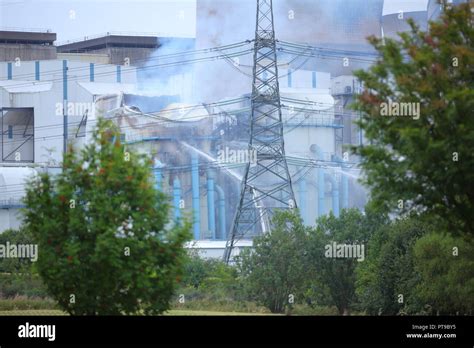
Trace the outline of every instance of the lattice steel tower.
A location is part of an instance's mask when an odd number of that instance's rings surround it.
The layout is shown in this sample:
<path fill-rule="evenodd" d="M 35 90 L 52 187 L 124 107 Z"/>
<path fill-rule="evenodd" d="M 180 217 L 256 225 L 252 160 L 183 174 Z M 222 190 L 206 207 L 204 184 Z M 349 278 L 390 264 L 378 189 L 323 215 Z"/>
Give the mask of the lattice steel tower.
<path fill-rule="evenodd" d="M 224 259 L 228 263 L 235 243 L 245 235 L 264 233 L 268 230 L 273 212 L 277 209 L 288 209 L 297 208 L 284 150 L 283 127 L 280 100 L 275 36 L 273 18 L 272 0 L 257 0 L 257 12 L 254 48 L 253 79 L 251 105 L 249 152 L 254 152 L 249 158 L 256 158 L 256 162 L 247 164 L 242 182 L 241 195 L 233 223 L 232 230 L 227 241 Z"/>

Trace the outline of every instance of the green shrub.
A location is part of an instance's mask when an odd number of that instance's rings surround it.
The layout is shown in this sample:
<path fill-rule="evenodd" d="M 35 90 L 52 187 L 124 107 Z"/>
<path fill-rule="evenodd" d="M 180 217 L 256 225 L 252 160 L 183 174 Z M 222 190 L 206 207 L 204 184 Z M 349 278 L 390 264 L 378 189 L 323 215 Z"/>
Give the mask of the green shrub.
<path fill-rule="evenodd" d="M 13 298 L 17 296 L 36 297 L 48 297 L 48 295 L 46 287 L 41 279 L 38 275 L 26 274 L 20 274 L 0 273 L 0 298 Z"/>
<path fill-rule="evenodd" d="M 15 273 L 22 272 L 20 273 L 30 272 L 31 268 L 34 263 L 30 259 L 18 258 L 0 258 L 0 273 L 4 272 L 11 273 L 9 272 Z M 7 243 L 14 244 L 34 244 L 33 239 L 25 229 L 21 228 L 19 230 L 11 229 L 6 230 L 0 234 L 0 245 L 6 245 Z"/>

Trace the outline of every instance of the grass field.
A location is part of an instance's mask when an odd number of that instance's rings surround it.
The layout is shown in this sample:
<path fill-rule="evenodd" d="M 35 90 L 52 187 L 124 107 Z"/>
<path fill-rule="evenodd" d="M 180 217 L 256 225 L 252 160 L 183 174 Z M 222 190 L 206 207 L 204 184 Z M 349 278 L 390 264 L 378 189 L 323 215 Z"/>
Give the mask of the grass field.
<path fill-rule="evenodd" d="M 254 313 L 232 312 L 205 311 L 184 310 L 171 310 L 165 313 L 165 315 L 170 316 L 232 316 L 267 315 L 272 315 L 274 314 L 260 313 Z M 69 315 L 59 310 L 10 310 L 8 311 L 0 311 L 0 316 L 56 316 Z"/>
<path fill-rule="evenodd" d="M 237 312 L 229 312 L 209 311 L 187 310 L 170 310 L 164 315 L 179 316 L 234 316 L 250 316 L 255 315 L 259 316 L 272 315 L 278 315 L 280 314 L 260 313 Z"/>
<path fill-rule="evenodd" d="M 58 310 L 8 310 L 6 311 L 0 311 L 0 316 L 37 316 L 35 315 L 42 316 L 59 316 L 68 315 L 62 311 Z"/>

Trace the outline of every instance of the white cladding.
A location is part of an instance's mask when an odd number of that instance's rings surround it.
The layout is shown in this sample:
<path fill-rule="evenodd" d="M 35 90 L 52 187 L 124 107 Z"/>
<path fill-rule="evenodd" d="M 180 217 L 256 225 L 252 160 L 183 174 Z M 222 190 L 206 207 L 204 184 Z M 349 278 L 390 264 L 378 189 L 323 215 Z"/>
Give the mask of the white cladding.
<path fill-rule="evenodd" d="M 400 11 L 404 13 L 411 12 L 427 11 L 428 4 L 429 0 L 385 0 L 383 5 L 382 16 L 401 13 Z"/>
<path fill-rule="evenodd" d="M 0 62 L 0 108 L 34 108 L 34 163 L 42 163 L 52 160 L 59 163 L 62 157 L 63 141 L 63 107 L 68 114 L 69 134 L 68 138 L 72 140 L 75 136 L 77 128 L 87 109 L 90 114 L 96 96 L 108 93 L 117 93 L 121 91 L 129 91 L 136 82 L 136 68 L 106 64 L 94 64 L 93 71 L 94 82 L 91 82 L 91 63 L 72 61 L 67 61 L 67 105 L 63 100 L 63 60 L 39 61 L 39 81 L 35 81 L 36 76 L 35 69 L 36 61 L 23 61 L 18 64 L 11 63 L 12 80 L 8 80 L 8 62 Z M 117 81 L 120 74 L 120 82 Z"/>
<path fill-rule="evenodd" d="M 0 204 L 3 206 L 17 206 L 21 204 L 21 200 L 25 193 L 24 188 L 25 181 L 37 175 L 37 173 L 34 169 L 26 167 L 4 167 L 0 166 Z M 16 209 L 0 209 L 0 233 L 9 228 L 18 228 L 21 223 L 21 219 L 19 215 L 19 211 Z"/>

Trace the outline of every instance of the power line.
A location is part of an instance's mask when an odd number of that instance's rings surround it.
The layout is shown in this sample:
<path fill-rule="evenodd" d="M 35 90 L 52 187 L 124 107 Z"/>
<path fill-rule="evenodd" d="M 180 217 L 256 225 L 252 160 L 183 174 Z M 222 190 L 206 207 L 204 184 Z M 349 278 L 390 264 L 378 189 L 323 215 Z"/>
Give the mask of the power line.
<path fill-rule="evenodd" d="M 174 58 L 184 56 L 201 54 L 202 53 L 211 53 L 217 51 L 224 51 L 230 49 L 239 48 L 246 45 L 250 44 L 253 40 L 243 41 L 231 44 L 197 50 L 190 50 L 162 55 L 158 55 L 147 58 L 139 59 L 135 60 L 135 62 L 148 62 L 158 60 Z M 89 71 L 89 66 L 84 67 L 70 68 L 67 73 L 74 73 L 80 71 Z M 40 72 L 45 75 L 51 75 L 57 73 L 62 73 L 62 69 L 55 70 L 45 71 Z M 109 64 L 96 64 L 95 67 L 98 68 L 109 68 L 117 65 Z M 29 77 L 34 78 L 36 74 L 33 73 L 29 74 L 20 74 L 14 76 L 24 77 L 28 78 Z M 130 66 L 133 68 L 140 68 L 135 66 Z M 117 66 L 127 67 L 128 66 L 122 65 Z"/>
<path fill-rule="evenodd" d="M 316 46 L 311 45 L 307 44 L 301 44 L 285 41 L 277 40 L 277 43 L 284 47 L 285 46 L 294 48 L 298 48 L 313 51 L 322 51 L 330 53 L 335 53 L 346 56 L 366 56 L 375 58 L 379 57 L 379 54 L 375 52 L 365 52 L 348 50 L 344 50 L 332 48 Z"/>
<path fill-rule="evenodd" d="M 143 113 L 136 116 L 148 116 L 152 118 L 158 118 L 158 122 L 153 125 L 158 125 L 168 123 L 178 123 L 179 121 L 167 119 L 161 115 L 170 113 L 180 112 L 184 113 L 189 112 L 195 109 L 200 109 L 206 107 L 202 104 L 192 105 L 165 109 Z M 329 108 L 335 105 L 331 103 L 314 102 L 312 101 L 286 97 L 281 97 L 282 101 L 309 106 L 326 106 Z M 249 99 L 249 97 L 242 97 L 204 104 L 207 106 L 213 107 L 226 106 L 242 102 Z M 313 110 L 306 108 L 301 108 L 282 104 L 282 107 L 294 111 L 327 115 L 332 115 L 332 111 L 322 110 Z M 223 116 L 223 112 L 217 112 L 211 113 L 207 112 L 206 114 L 202 114 L 183 117 L 179 119 L 185 122 L 190 120 L 202 118 L 208 116 Z M 57 123 L 48 125 L 35 127 L 35 131 L 42 131 L 54 128 L 62 128 L 64 123 Z M 225 113 L 240 113 L 246 111 L 250 111 L 250 107 L 227 111 Z M 129 115 L 118 115 L 105 118 L 110 119 L 116 119 L 122 117 L 131 116 Z M 341 112 L 338 115 L 350 117 L 354 114 Z M 73 126 L 80 125 L 82 121 L 75 122 L 68 123 Z M 97 122 L 97 120 L 87 120 L 87 122 Z M 296 114 L 285 121 L 287 121 L 297 116 Z M 45 137 L 37 137 L 42 139 L 50 137 L 49 135 Z M 64 135 L 54 135 L 55 138 Z M 134 128 L 130 126 L 123 129 Z M 153 115 L 158 112 L 160 115 Z"/>
<path fill-rule="evenodd" d="M 224 55 L 219 55 L 215 56 L 202 58 L 192 59 L 184 61 L 180 61 L 169 63 L 158 64 L 140 67 L 125 67 L 125 71 L 121 71 L 124 76 L 127 72 L 140 71 L 149 71 L 153 69 L 160 68 L 165 68 L 185 65 L 188 64 L 192 64 L 210 61 L 215 61 L 224 58 Z M 44 81 L 22 81 L 16 84 L 9 84 L 8 87 L 15 88 L 25 86 L 30 86 L 32 83 L 36 85 L 47 84 L 53 82 L 63 82 L 63 77 Z M 248 49 L 246 50 L 226 55 L 226 57 L 238 57 L 252 52 L 252 49 Z M 94 77 L 113 76 L 118 73 L 115 71 L 109 71 L 111 72 L 94 73 Z M 84 76 L 72 76 L 68 75 L 68 81 L 76 81 L 87 78 Z"/>
<path fill-rule="evenodd" d="M 303 168 L 308 168 L 312 169 L 319 168 L 331 168 L 343 166 L 348 172 L 356 170 L 360 171 L 360 168 L 352 168 L 358 163 L 345 161 L 341 162 L 337 161 L 329 161 L 317 159 L 298 157 L 286 155 L 286 159 L 289 165 L 297 167 L 302 167 L 292 176 L 297 176 L 297 174 L 301 172 Z M 247 165 L 248 162 L 222 162 L 217 160 L 211 161 L 207 160 L 203 161 L 198 164 L 200 170 L 206 170 L 210 169 L 226 171 L 232 169 L 242 168 Z M 185 164 L 187 165 L 171 166 L 166 166 L 160 169 L 160 171 L 170 173 L 190 173 L 192 169 L 192 164 Z M 18 194 L 24 192 L 24 184 L 7 184 L 7 185 L 0 186 L 0 188 L 8 188 L 7 194 Z M 306 175 L 301 176 L 305 177 Z"/>
<path fill-rule="evenodd" d="M 178 53 L 152 57 L 142 60 L 146 61 L 150 61 L 173 58 L 202 53 L 221 52 L 219 55 L 209 57 L 197 58 L 186 60 L 143 66 L 121 66 L 125 69 L 140 71 L 150 70 L 156 68 L 165 68 L 197 63 L 222 59 L 229 61 L 229 59 L 239 57 L 253 52 L 253 47 L 243 51 L 226 54 L 221 51 L 225 50 L 239 48 L 252 42 L 254 40 L 246 40 L 238 43 L 217 47 L 193 51 L 186 51 Z M 289 43 L 282 41 L 278 42 L 283 46 L 277 49 L 278 51 L 298 56 L 290 62 L 294 61 L 299 57 L 330 59 L 344 59 L 350 56 L 369 57 L 377 58 L 378 55 L 366 52 L 351 51 L 331 49 L 313 46 Z M 353 58 L 349 58 L 357 62 L 372 63 L 377 59 L 368 59 L 351 57 Z M 68 73 L 73 73 L 79 71 L 87 71 L 90 67 L 79 67 L 68 70 Z M 47 71 L 42 72 L 43 75 L 50 75 L 62 73 L 62 69 Z M 111 72 L 95 73 L 94 76 L 104 76 L 115 75 L 117 71 L 109 71 Z M 25 74 L 15 75 L 15 77 L 28 78 L 28 77 L 35 78 L 35 73 L 30 74 Z M 62 78 L 45 81 L 35 81 L 36 84 L 62 81 Z M 115 65 L 97 65 L 98 68 L 109 68 Z M 81 76 L 70 76 L 70 80 L 74 81 L 81 78 Z M 9 85 L 12 86 L 29 86 L 30 82 L 25 84 Z M 237 70 L 238 68 L 233 60 L 231 63 Z M 248 76 L 245 72 L 238 70 L 242 73 Z M 304 66 L 305 62 L 299 66 Z"/>

